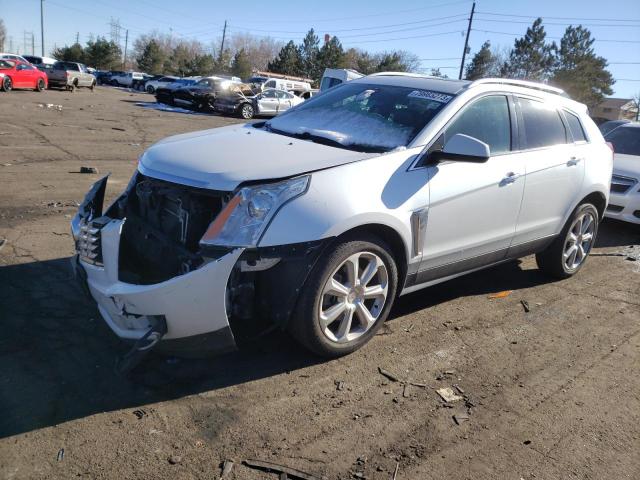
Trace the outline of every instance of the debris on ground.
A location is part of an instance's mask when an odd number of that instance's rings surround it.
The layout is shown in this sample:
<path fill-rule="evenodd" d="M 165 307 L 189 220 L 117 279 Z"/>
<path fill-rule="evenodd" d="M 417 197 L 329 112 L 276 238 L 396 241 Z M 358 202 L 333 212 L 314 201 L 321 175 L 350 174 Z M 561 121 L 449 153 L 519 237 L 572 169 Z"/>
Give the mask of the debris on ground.
<path fill-rule="evenodd" d="M 445 402 L 450 403 L 458 401 L 463 399 L 463 397 L 455 393 L 452 388 L 448 387 L 442 387 L 444 388 L 437 389 L 436 392 Z"/>
<path fill-rule="evenodd" d="M 461 425 L 464 422 L 469 421 L 469 415 L 462 413 L 458 414 L 456 414 L 452 416 L 452 417 L 454 421 L 457 425 Z"/>
<path fill-rule="evenodd" d="M 80 173 L 85 174 L 95 174 L 99 173 L 98 169 L 95 167 L 80 166 Z"/>
<path fill-rule="evenodd" d="M 396 462 L 396 466 L 393 475 L 392 480 L 396 480 L 399 467 L 399 462 Z"/>
<path fill-rule="evenodd" d="M 0 250 L 2 250 L 2 249 L 6 244 L 7 240 L 3 238 L 1 239 L 0 240 Z"/>
<path fill-rule="evenodd" d="M 133 413 L 137 418 L 139 420 L 146 416 L 147 414 L 145 410 L 141 409 L 136 409 L 138 410 L 134 410 Z"/>
<path fill-rule="evenodd" d="M 453 386 L 458 392 L 459 393 L 463 395 L 464 395 L 465 392 L 464 391 L 459 385 L 455 384 Z"/>
<path fill-rule="evenodd" d="M 39 108 L 53 109 L 58 111 L 62 111 L 63 110 L 63 106 L 49 103 L 45 104 L 46 103 L 41 103 L 37 104 Z"/>
<path fill-rule="evenodd" d="M 173 465 L 175 465 L 181 463 L 182 459 L 182 457 L 178 455 L 170 455 L 168 458 L 168 462 Z"/>
<path fill-rule="evenodd" d="M 282 465 L 276 464 L 271 462 L 253 459 L 248 459 L 243 461 L 244 465 L 250 468 L 280 474 L 280 479 L 307 480 L 319 480 L 318 477 L 296 469 Z"/>
<path fill-rule="evenodd" d="M 491 294 L 487 297 L 490 299 L 499 299 L 504 298 L 510 295 L 513 291 L 514 290 L 505 290 L 507 291 L 503 291 Z"/>
<path fill-rule="evenodd" d="M 120 131 L 124 131 L 123 132 L 127 130 L 125 128 L 117 127 L 112 127 L 112 130 Z"/>
<path fill-rule="evenodd" d="M 344 381 L 337 380 L 333 383 L 335 383 L 336 389 L 338 391 L 342 391 L 344 388 Z"/>
<path fill-rule="evenodd" d="M 64 457 L 64 448 L 62 448 L 58 451 L 57 456 L 57 461 L 62 461 Z"/>
<path fill-rule="evenodd" d="M 234 461 L 232 460 L 225 460 L 222 464 L 221 466 L 222 470 L 220 478 L 220 480 L 225 480 L 229 477 L 234 466 Z"/>
<path fill-rule="evenodd" d="M 521 300 L 520 302 L 523 307 L 523 308 L 526 313 L 530 312 L 530 308 L 529 303 L 525 300 Z"/>
<path fill-rule="evenodd" d="M 398 377 L 392 373 L 386 370 L 381 367 L 377 367 L 380 374 L 384 376 L 390 380 L 394 382 L 400 382 L 399 377 Z"/>
<path fill-rule="evenodd" d="M 448 370 L 441 373 L 440 373 L 436 376 L 436 380 L 438 380 L 439 381 L 451 376 L 455 375 L 455 371 L 451 370 Z"/>

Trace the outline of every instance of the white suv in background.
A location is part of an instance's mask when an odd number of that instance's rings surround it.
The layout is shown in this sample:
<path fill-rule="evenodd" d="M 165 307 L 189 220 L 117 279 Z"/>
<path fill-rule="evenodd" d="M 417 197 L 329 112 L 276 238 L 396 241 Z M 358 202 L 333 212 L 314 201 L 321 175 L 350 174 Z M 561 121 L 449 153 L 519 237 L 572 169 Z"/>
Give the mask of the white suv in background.
<path fill-rule="evenodd" d="M 469 82 L 406 74 L 380 74 L 354 80 L 329 90 L 268 121 L 231 126 L 170 137 L 151 146 L 139 159 L 138 168 L 124 192 L 106 211 L 102 207 L 107 177 L 92 186 L 71 225 L 77 248 L 75 271 L 94 299 L 104 319 L 120 338 L 136 340 L 132 352 L 145 352 L 154 344 L 168 352 L 190 354 L 234 349 L 242 339 L 275 324 L 290 331 L 297 340 L 317 354 L 333 358 L 353 351 L 371 339 L 387 317 L 396 297 L 466 273 L 535 253 L 540 269 L 557 278 L 567 278 L 581 269 L 592 247 L 608 201 L 613 155 L 584 106 L 563 96 L 562 91 L 540 84 L 497 79 Z"/>
<path fill-rule="evenodd" d="M 614 152 L 613 172 L 610 201 L 607 207 L 605 216 L 633 223 L 640 224 L 640 123 L 628 123 L 617 127 L 606 134 L 605 139 L 613 144 Z"/>

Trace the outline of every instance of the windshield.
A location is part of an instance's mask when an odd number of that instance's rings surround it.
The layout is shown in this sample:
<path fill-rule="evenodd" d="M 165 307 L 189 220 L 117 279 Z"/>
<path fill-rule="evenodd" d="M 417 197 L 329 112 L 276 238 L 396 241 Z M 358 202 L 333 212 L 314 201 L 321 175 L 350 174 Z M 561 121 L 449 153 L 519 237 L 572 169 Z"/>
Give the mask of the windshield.
<path fill-rule="evenodd" d="M 640 127 L 630 127 L 622 126 L 610 132 L 605 138 L 605 139 L 613 144 L 615 153 L 640 156 Z"/>
<path fill-rule="evenodd" d="M 398 147 L 407 146 L 415 137 L 454 96 L 446 94 L 414 88 L 349 82 L 311 99 L 267 122 L 267 127 L 274 131 L 303 138 L 312 136 L 326 138 L 337 145 L 345 148 L 381 151 L 387 151 Z"/>

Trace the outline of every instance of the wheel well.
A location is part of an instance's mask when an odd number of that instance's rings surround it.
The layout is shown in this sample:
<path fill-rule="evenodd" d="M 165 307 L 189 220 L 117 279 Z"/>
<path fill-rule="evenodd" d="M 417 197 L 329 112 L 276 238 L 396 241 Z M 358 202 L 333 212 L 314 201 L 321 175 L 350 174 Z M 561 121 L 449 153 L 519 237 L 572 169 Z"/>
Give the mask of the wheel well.
<path fill-rule="evenodd" d="M 606 208 L 606 204 L 607 204 L 605 195 L 600 192 L 592 192 L 592 193 L 583 198 L 579 203 L 580 204 L 586 203 L 590 203 L 594 205 L 598 212 L 600 219 L 602 219 Z"/>
<path fill-rule="evenodd" d="M 392 251 L 391 253 L 396 261 L 399 276 L 398 281 L 398 295 L 405 283 L 408 262 L 405 244 L 399 233 L 394 229 L 388 226 L 381 224 L 368 224 L 356 227 L 341 234 L 337 239 L 339 240 L 347 236 L 352 236 L 356 237 L 360 234 L 365 233 L 371 234 L 377 236 L 388 244 Z"/>

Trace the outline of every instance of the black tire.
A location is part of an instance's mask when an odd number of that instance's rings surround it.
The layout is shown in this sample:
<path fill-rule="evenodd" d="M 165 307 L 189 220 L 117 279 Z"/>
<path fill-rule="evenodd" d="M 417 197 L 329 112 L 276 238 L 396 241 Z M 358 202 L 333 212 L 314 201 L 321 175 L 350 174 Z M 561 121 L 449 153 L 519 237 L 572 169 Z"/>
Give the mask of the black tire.
<path fill-rule="evenodd" d="M 74 93 L 76 89 L 77 85 L 76 86 L 75 80 L 73 83 L 67 86 L 67 90 L 72 93 Z"/>
<path fill-rule="evenodd" d="M 153 94 L 155 90 L 153 86 L 151 85 L 150 85 L 146 87 L 146 92 L 150 94 Z"/>
<path fill-rule="evenodd" d="M 6 92 L 7 92 L 11 91 L 13 87 L 12 80 L 10 77 L 6 76 L 3 78 L 2 85 L 2 90 Z"/>
<path fill-rule="evenodd" d="M 332 247 L 329 247 L 316 263 L 301 291 L 296 307 L 289 325 L 289 330 L 293 337 L 304 346 L 316 354 L 328 358 L 336 358 L 353 352 L 361 347 L 373 337 L 385 321 L 393 304 L 396 295 L 398 280 L 398 269 L 390 248 L 378 237 L 371 235 L 361 235 L 358 237 L 346 238 Z M 387 296 L 374 322 L 368 330 L 351 340 L 340 343 L 329 338 L 323 331 L 320 321 L 320 314 L 321 302 L 325 302 L 325 297 L 322 293 L 325 285 L 330 278 L 334 277 L 349 257 L 362 252 L 365 256 L 373 254 L 381 259 L 386 269 Z M 353 322 L 360 322 L 358 314 L 354 313 Z"/>
<path fill-rule="evenodd" d="M 90 90 L 93 91 L 95 90 L 96 83 L 95 79 L 90 86 Z"/>
<path fill-rule="evenodd" d="M 239 109 L 239 116 L 244 119 L 247 120 L 252 119 L 255 114 L 254 110 L 253 105 L 249 104 L 250 103 L 246 103 L 242 105 L 241 105 Z"/>
<path fill-rule="evenodd" d="M 536 261 L 540 270 L 546 274 L 554 278 L 563 279 L 568 278 L 576 274 L 583 266 L 596 240 L 599 223 L 599 216 L 597 208 L 593 205 L 589 203 L 583 203 L 578 206 L 569 218 L 558 237 L 543 251 L 536 254 Z M 572 268 L 567 265 L 563 255 L 572 242 L 569 237 L 570 231 L 578 219 L 584 215 L 591 217 L 593 224 L 593 228 L 591 240 L 587 246 L 582 248 L 584 255 L 580 261 L 580 263 Z M 582 246 L 582 234 L 580 234 L 579 240 Z"/>
<path fill-rule="evenodd" d="M 40 92 L 44 91 L 46 87 L 45 84 L 44 80 L 41 78 L 39 79 L 38 79 L 35 90 L 39 92 Z"/>

